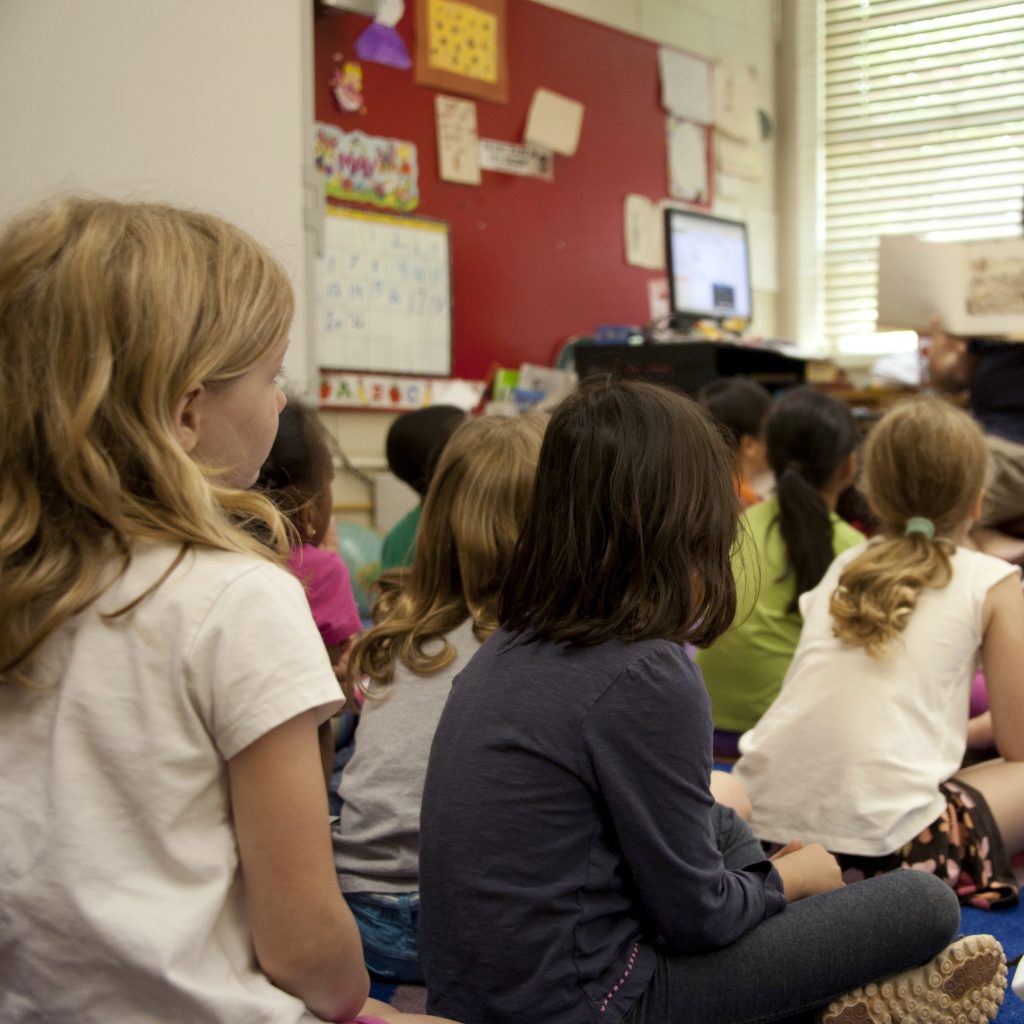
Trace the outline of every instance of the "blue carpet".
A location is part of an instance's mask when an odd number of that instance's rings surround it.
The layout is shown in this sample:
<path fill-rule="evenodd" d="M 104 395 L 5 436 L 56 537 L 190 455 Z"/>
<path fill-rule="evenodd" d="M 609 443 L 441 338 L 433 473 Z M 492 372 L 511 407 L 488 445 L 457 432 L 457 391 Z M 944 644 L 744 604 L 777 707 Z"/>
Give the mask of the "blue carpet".
<path fill-rule="evenodd" d="M 1012 962 L 1024 954 L 1024 904 L 1017 907 L 990 911 L 967 908 L 961 909 L 961 929 L 964 934 L 993 934 L 1003 946 L 1008 962 Z M 996 1021 L 1000 1024 L 1024 1024 L 1024 1002 L 1008 989 L 1005 1000 Z M 1017 967 L 1010 966 L 1010 978 L 1011 982 Z"/>

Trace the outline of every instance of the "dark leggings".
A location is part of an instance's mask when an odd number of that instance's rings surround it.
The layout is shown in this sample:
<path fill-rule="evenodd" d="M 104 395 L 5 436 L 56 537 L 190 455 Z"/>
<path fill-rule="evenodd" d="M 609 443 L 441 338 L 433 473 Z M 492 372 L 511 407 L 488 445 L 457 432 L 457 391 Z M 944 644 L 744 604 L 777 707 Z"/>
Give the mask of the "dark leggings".
<path fill-rule="evenodd" d="M 900 870 L 793 903 L 780 913 L 760 923 L 727 948 L 700 954 L 658 954 L 656 970 L 644 993 L 625 1018 L 623 1024 L 747 1024 L 755 1022 L 810 1022 L 832 999 L 853 988 L 924 963 L 950 943 L 960 927 L 959 906 L 954 892 L 934 875 L 912 870 Z"/>

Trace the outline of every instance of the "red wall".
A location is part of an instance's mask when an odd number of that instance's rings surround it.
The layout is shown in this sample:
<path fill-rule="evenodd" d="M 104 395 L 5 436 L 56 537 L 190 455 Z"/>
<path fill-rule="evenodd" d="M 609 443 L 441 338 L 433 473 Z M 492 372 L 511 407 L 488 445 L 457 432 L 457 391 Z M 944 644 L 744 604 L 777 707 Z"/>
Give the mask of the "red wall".
<path fill-rule="evenodd" d="M 355 40 L 370 21 L 365 17 L 326 10 L 315 19 L 315 98 L 317 119 L 348 130 L 413 141 L 418 149 L 420 205 L 415 213 L 450 223 L 454 341 L 453 376 L 482 379 L 494 363 L 514 368 L 524 361 L 548 364 L 567 336 L 591 332 L 598 323 L 644 323 L 648 318 L 647 281 L 659 273 L 629 266 L 624 261 L 623 198 L 632 191 L 657 199 L 667 195 L 665 115 L 660 106 L 657 45 L 526 0 L 508 0 L 509 103 L 476 102 L 480 137 L 521 143 L 532 91 L 541 86 L 586 104 L 579 148 L 573 157 L 556 156 L 553 182 L 483 171 L 480 187 L 441 182 L 437 170 L 433 89 L 414 84 L 414 72 L 363 62 L 365 114 L 340 113 L 328 87 L 336 53 L 355 59 Z M 416 0 L 412 0 L 398 28 L 413 56 Z"/>

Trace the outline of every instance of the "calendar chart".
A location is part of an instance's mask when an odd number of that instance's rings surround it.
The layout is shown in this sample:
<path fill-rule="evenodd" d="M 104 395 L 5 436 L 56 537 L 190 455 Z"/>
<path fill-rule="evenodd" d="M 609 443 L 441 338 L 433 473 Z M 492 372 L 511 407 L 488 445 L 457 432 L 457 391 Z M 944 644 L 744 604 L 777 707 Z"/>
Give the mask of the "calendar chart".
<path fill-rule="evenodd" d="M 326 368 L 435 376 L 450 376 L 452 343 L 449 225 L 434 220 L 331 207 L 326 212 L 324 255 L 317 262 L 316 315 L 319 365 Z"/>

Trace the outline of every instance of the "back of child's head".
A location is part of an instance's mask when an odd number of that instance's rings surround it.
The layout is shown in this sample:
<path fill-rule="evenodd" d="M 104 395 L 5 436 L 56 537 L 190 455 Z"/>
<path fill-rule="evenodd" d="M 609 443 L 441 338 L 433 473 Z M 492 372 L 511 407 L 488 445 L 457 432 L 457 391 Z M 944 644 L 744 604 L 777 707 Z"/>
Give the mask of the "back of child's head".
<path fill-rule="evenodd" d="M 834 557 L 831 513 L 822 493 L 835 479 L 858 445 L 859 437 L 855 421 L 848 407 L 839 400 L 809 387 L 800 387 L 787 392 L 776 399 L 766 423 L 767 458 L 776 480 L 779 511 L 778 526 L 786 549 L 787 575 L 793 577 L 794 591 L 789 610 L 796 610 L 798 596 L 818 583 Z"/>
<path fill-rule="evenodd" d="M 548 417 L 537 412 L 515 417 L 481 417 L 466 420 L 452 435 L 439 458 L 425 501 L 419 527 L 413 568 L 386 579 L 374 611 L 375 627 L 358 642 L 350 661 L 350 679 L 364 672 L 380 683 L 391 679 L 396 658 L 421 674 L 440 670 L 456 655 L 450 644 L 432 645 L 470 616 L 478 639 L 484 639 L 497 627 L 497 594 L 508 568 L 533 484 L 534 473 Z"/>
<path fill-rule="evenodd" d="M 734 450 L 738 448 L 742 437 L 762 438 L 764 432 L 765 422 L 772 403 L 771 394 L 761 383 L 742 377 L 728 377 L 712 381 L 698 391 L 696 399 L 724 429 L 726 440 Z"/>
<path fill-rule="evenodd" d="M 708 414 L 695 401 L 660 385 L 601 377 L 588 379 L 555 410 L 545 438 L 530 506 L 501 595 L 499 612 L 503 628 L 584 647 L 612 639 L 627 641 L 659 638 L 708 644 L 731 624 L 737 599 L 729 555 L 737 533 L 738 510 L 731 453 Z"/>
<path fill-rule="evenodd" d="M 954 542 L 949 539 L 968 524 L 982 493 L 985 477 L 986 451 L 982 432 L 972 417 L 939 397 L 912 399 L 890 409 L 872 429 L 864 446 L 862 487 L 884 535 L 845 568 L 831 602 L 836 634 L 845 642 L 865 647 L 873 656 L 883 656 L 905 628 L 923 587 L 939 589 L 951 580 Z"/>
<path fill-rule="evenodd" d="M 164 206 L 72 197 L 35 210 L 9 225 L 0 240 L 0 387 L 5 411 L 0 420 L 0 577 L 0 672 L 9 678 L 51 631 L 95 598 L 108 580 L 111 553 L 127 566 L 132 538 L 144 537 L 240 550 L 267 550 L 235 524 L 242 518 L 264 520 L 277 542 L 283 539 L 279 516 L 264 498 L 219 486 L 185 452 L 175 430 L 175 410 L 192 386 L 230 381 L 247 371 L 285 338 L 292 314 L 292 293 L 284 272 L 262 247 L 243 232 L 214 217 Z"/>
<path fill-rule="evenodd" d="M 452 405 L 435 405 L 402 414 L 393 422 L 388 432 L 385 445 L 387 462 L 392 473 L 415 490 L 421 497 L 426 494 L 432 474 L 440 453 L 453 433 L 466 417 L 464 411 Z"/>
<path fill-rule="evenodd" d="M 328 516 L 324 514 L 325 497 L 329 499 L 334 470 L 330 436 L 315 407 L 291 396 L 279 418 L 278 431 L 270 453 L 260 472 L 256 486 L 270 498 L 287 518 L 301 540 L 322 539 L 322 531 L 326 529 Z"/>

